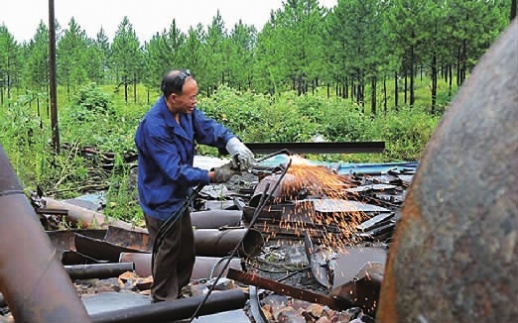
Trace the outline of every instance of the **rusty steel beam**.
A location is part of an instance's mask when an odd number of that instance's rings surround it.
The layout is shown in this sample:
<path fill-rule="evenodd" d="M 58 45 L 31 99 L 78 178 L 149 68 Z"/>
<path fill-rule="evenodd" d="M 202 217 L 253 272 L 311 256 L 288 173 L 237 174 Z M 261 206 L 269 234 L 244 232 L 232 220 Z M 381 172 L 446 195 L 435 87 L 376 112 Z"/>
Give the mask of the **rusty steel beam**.
<path fill-rule="evenodd" d="M 0 281 L 0 291 L 3 295 L 16 322 L 61 322 L 70 321 L 91 322 L 80 299 L 65 270 L 56 257 L 56 252 L 40 224 L 37 216 L 25 195 L 22 187 L 17 178 L 1 145 L 0 146 Z"/>
<path fill-rule="evenodd" d="M 125 262 L 123 263 L 102 263 L 96 264 L 78 265 L 74 265 L 64 266 L 65 269 L 69 276 L 72 280 L 79 279 L 91 279 L 95 278 L 100 279 L 116 277 L 128 271 L 135 271 L 135 266 L 133 262 Z"/>
<path fill-rule="evenodd" d="M 381 291 L 378 318 L 382 322 L 514 322 L 518 317 L 518 274 L 518 134 L 517 130 L 518 110 L 518 20 L 514 19 L 508 28 L 481 59 L 459 91 L 428 143 L 404 203 L 401 219 L 397 226 L 390 248 Z"/>
<path fill-rule="evenodd" d="M 285 149 L 294 154 L 333 154 L 368 153 L 382 153 L 385 148 L 385 142 L 377 141 L 373 141 L 371 142 L 313 142 L 291 143 L 246 143 L 247 147 L 256 154 L 268 154 Z"/>
<path fill-rule="evenodd" d="M 93 322 L 100 323 L 117 322 L 115 323 L 132 322 L 169 322 L 187 319 L 192 315 L 197 308 L 199 303 L 203 301 L 204 296 L 196 296 L 169 301 L 166 301 L 107 312 L 91 315 Z M 200 315 L 207 315 L 227 311 L 241 309 L 244 307 L 248 298 L 246 293 L 240 289 L 231 289 L 233 290 L 223 291 L 210 295 L 203 307 L 198 313 Z"/>
<path fill-rule="evenodd" d="M 346 300 L 335 298 L 320 294 L 307 290 L 300 289 L 289 285 L 267 279 L 254 274 L 245 273 L 230 268 L 226 278 L 235 280 L 245 284 L 256 286 L 260 288 L 267 289 L 281 295 L 289 296 L 297 299 L 328 306 L 329 308 L 337 310 L 345 310 L 353 306 L 352 304 Z"/>

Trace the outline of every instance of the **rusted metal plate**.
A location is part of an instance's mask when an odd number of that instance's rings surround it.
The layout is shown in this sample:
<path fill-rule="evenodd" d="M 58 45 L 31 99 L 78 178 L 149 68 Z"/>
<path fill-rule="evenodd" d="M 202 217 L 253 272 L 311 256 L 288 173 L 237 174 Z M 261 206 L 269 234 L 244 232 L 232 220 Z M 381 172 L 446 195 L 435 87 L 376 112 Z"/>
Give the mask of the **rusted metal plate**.
<path fill-rule="evenodd" d="M 343 253 L 336 255 L 336 258 L 329 262 L 329 266 L 332 270 L 333 284 L 331 294 L 351 301 L 355 306 L 359 306 L 363 311 L 369 315 L 375 315 L 385 266 L 387 252 L 385 248 L 367 247 L 347 247 Z"/>
<path fill-rule="evenodd" d="M 143 252 L 143 251 L 125 247 L 119 246 L 103 240 L 91 238 L 80 234 L 75 233 L 75 244 L 77 251 L 83 254 L 98 260 L 104 260 L 112 262 L 118 262 L 119 256 L 121 252 Z"/>
<path fill-rule="evenodd" d="M 97 263 L 100 261 L 98 260 L 93 258 L 82 254 L 75 251 L 63 251 L 61 254 L 61 263 L 64 265 L 69 265 L 86 264 Z"/>
<path fill-rule="evenodd" d="M 113 245 L 122 247 L 127 248 L 131 250 L 137 250 L 143 252 L 151 252 L 153 245 L 150 243 L 149 234 L 144 232 L 129 230 L 122 228 L 113 226 L 109 226 L 106 231 L 105 236 L 103 240 Z"/>
<path fill-rule="evenodd" d="M 66 230 L 46 231 L 47 234 L 54 247 L 59 251 L 66 251 L 70 250 L 73 251 L 77 251 L 75 244 L 75 235 L 76 233 L 96 239 L 103 239 L 106 233 L 106 229 L 79 229 L 77 230 Z"/>
<path fill-rule="evenodd" d="M 346 247 L 344 251 L 336 255 L 336 258 L 330 261 L 330 267 L 333 268 L 333 290 L 339 288 L 355 279 L 367 264 L 380 264 L 385 265 L 387 254 L 386 248 L 368 247 Z M 341 296 L 346 297 L 346 294 Z"/>
<path fill-rule="evenodd" d="M 404 204 L 401 218 L 392 241 L 382 287 L 378 315 L 380 322 L 514 322 L 518 316 L 518 277 L 517 273 L 518 255 L 518 133 L 517 129 L 518 111 L 518 20 L 514 19 L 510 26 L 482 58 L 463 85 L 428 143 Z"/>

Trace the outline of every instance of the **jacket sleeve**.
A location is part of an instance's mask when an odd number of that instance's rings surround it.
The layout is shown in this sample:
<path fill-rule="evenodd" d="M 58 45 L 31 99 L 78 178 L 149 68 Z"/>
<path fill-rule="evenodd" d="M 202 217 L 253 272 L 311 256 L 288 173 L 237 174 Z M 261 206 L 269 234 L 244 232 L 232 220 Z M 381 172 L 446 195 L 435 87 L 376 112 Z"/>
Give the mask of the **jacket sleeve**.
<path fill-rule="evenodd" d="M 195 140 L 199 143 L 219 148 L 221 152 L 221 150 L 225 150 L 225 144 L 232 138 L 237 136 L 234 134 L 226 127 L 212 119 L 207 117 L 202 111 L 196 108 L 193 113 L 193 124 L 195 136 Z"/>
<path fill-rule="evenodd" d="M 158 126 L 146 127 L 146 131 L 148 131 L 148 140 L 146 144 L 150 155 L 153 158 L 161 173 L 171 180 L 176 182 L 180 185 L 192 187 L 201 184 L 209 184 L 210 179 L 206 170 L 193 167 L 180 163 L 180 154 L 178 144 L 165 135 L 165 128 Z"/>

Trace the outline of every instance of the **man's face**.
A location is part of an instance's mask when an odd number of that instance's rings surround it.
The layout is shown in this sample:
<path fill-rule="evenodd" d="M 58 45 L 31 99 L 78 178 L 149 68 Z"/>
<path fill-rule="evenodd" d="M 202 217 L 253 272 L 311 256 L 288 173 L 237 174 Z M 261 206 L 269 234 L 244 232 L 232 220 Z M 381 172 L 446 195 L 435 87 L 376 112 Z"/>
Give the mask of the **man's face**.
<path fill-rule="evenodd" d="M 193 112 L 197 102 L 197 98 L 198 90 L 197 82 L 191 77 L 187 77 L 184 83 L 182 90 L 182 94 L 176 94 L 174 93 L 170 95 L 170 100 L 172 100 L 172 105 L 175 113 L 186 113 L 188 114 Z"/>

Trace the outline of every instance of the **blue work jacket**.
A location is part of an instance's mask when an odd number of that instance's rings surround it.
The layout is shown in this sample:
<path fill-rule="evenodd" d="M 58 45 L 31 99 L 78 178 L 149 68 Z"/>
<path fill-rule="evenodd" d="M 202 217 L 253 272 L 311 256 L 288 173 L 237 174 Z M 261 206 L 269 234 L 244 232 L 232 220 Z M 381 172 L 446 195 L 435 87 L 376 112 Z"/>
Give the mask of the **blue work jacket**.
<path fill-rule="evenodd" d="M 165 221 L 178 210 L 192 191 L 193 187 L 199 184 L 209 184 L 208 171 L 193 167 L 193 162 L 195 151 L 195 142 L 224 149 L 228 140 L 235 136 L 229 129 L 209 118 L 197 108 L 190 114 L 180 114 L 180 125 L 176 121 L 172 113 L 168 109 L 162 95 L 142 119 L 136 131 L 135 142 L 138 153 L 138 188 L 140 204 L 146 215 Z"/>

